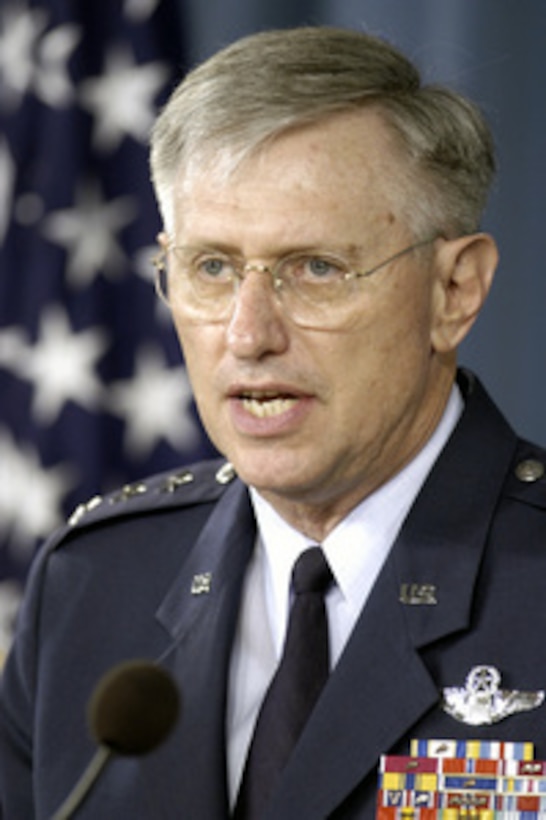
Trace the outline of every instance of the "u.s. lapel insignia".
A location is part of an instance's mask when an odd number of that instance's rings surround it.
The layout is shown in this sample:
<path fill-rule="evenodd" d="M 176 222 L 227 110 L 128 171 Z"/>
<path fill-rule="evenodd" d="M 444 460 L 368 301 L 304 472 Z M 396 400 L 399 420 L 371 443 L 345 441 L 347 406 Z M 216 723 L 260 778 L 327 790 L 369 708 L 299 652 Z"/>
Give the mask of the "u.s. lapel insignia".
<path fill-rule="evenodd" d="M 190 590 L 192 595 L 200 595 L 209 593 L 211 591 L 212 577 L 212 573 L 207 572 L 194 575 L 192 581 L 191 588 Z"/>
<path fill-rule="evenodd" d="M 399 599 L 401 603 L 413 606 L 433 606 L 437 604 L 436 586 L 432 584 L 410 583 L 401 583 Z"/>
<path fill-rule="evenodd" d="M 447 687 L 443 689 L 442 709 L 449 715 L 459 721 L 469 725 L 492 725 L 514 714 L 539 707 L 544 702 L 545 694 L 544 690 L 530 691 L 509 690 L 500 688 L 501 675 L 494 666 L 479 665 L 472 668 L 467 676 L 464 687 Z"/>

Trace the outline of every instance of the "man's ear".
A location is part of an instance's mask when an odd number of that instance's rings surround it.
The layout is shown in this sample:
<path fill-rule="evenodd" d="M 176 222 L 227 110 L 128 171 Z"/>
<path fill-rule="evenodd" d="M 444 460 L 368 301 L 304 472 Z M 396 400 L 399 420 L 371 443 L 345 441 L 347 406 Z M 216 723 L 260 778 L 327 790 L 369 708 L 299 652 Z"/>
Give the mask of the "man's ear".
<path fill-rule="evenodd" d="M 433 349 L 441 353 L 453 351 L 461 342 L 467 334 L 481 310 L 490 289 L 498 260 L 498 251 L 495 241 L 489 234 L 477 233 L 452 240 L 440 240 L 443 244 L 437 249 L 433 308 L 434 316 L 431 337 Z"/>

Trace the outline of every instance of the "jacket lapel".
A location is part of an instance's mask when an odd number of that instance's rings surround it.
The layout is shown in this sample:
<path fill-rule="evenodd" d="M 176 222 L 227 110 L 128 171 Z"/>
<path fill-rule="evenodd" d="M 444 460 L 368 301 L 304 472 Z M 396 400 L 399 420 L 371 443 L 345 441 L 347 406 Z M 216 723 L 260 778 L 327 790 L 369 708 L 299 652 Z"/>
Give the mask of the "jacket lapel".
<path fill-rule="evenodd" d="M 170 782 L 172 788 L 172 765 L 179 772 L 177 801 L 178 809 L 186 817 L 206 817 L 211 820 L 227 817 L 227 797 L 224 736 L 226 689 L 230 651 L 237 617 L 242 578 L 255 541 L 255 524 L 247 491 L 239 481 L 235 481 L 220 500 L 156 614 L 174 640 L 159 661 L 170 670 L 181 687 L 182 713 L 173 743 Z"/>

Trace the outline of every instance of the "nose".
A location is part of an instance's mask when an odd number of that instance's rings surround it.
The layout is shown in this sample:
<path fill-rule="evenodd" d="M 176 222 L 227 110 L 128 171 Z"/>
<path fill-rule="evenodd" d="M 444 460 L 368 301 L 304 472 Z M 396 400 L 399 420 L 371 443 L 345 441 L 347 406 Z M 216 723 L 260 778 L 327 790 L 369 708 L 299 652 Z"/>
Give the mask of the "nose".
<path fill-rule="evenodd" d="M 267 268 L 254 267 L 248 269 L 240 284 L 235 298 L 233 312 L 227 326 L 226 333 L 227 348 L 238 358 L 257 359 L 269 354 L 280 354 L 287 348 L 289 340 L 287 322 L 275 291 L 271 276 Z"/>

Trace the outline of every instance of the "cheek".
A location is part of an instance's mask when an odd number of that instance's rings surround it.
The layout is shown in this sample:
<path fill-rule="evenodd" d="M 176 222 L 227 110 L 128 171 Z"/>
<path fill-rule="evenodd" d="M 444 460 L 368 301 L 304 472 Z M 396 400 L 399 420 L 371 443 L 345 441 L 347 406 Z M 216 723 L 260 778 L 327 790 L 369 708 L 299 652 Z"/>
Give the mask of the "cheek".
<path fill-rule="evenodd" d="M 358 390 L 359 384 L 369 392 L 368 401 L 372 391 L 385 392 L 390 384 L 403 384 L 419 378 L 421 371 L 429 369 L 431 350 L 431 312 L 428 300 L 401 288 L 382 310 L 377 304 L 371 308 L 368 316 L 348 339 L 343 348 L 343 353 L 332 360 L 339 376 L 344 373 L 348 378 L 346 384 L 348 390 Z"/>
<path fill-rule="evenodd" d="M 196 400 L 199 406 L 203 403 L 212 392 L 212 386 L 220 355 L 217 351 L 218 346 L 209 328 L 197 326 L 190 326 L 174 321 L 182 353 Z"/>
<path fill-rule="evenodd" d="M 400 283 L 394 289 L 388 310 L 384 315 L 381 323 L 385 331 L 385 343 L 397 349 L 399 355 L 403 357 L 410 353 L 428 354 L 430 350 L 431 340 L 433 309 L 433 297 L 425 277 L 420 278 L 420 271 L 418 275 Z"/>
<path fill-rule="evenodd" d="M 223 453 L 228 440 L 226 422 L 215 381 L 215 375 L 218 371 L 219 360 L 220 354 L 216 352 L 216 345 L 204 328 L 184 327 L 177 330 L 184 360 L 197 409 L 202 423 L 207 432 L 209 438 L 219 452 Z"/>

